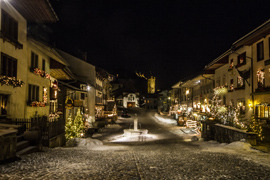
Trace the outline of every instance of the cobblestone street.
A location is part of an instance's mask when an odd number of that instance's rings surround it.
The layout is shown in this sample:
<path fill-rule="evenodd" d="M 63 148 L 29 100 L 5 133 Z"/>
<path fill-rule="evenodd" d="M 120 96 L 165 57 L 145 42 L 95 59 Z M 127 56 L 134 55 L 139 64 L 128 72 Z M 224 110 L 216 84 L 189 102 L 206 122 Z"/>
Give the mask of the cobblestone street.
<path fill-rule="evenodd" d="M 161 125 L 156 123 L 152 114 L 142 113 L 139 117 L 139 122 L 141 122 L 143 128 L 147 128 L 150 134 L 155 134 L 158 138 L 150 141 L 138 142 L 110 142 L 111 135 L 118 135 L 123 129 L 110 128 L 110 135 L 104 136 L 108 131 L 104 128 L 104 132 L 99 134 L 99 139 L 103 140 L 104 144 L 91 147 L 87 146 L 47 149 L 43 152 L 36 153 L 25 156 L 20 161 L 14 162 L 0 166 L 0 179 L 270 179 L 270 155 L 253 150 L 238 149 L 240 151 L 229 150 L 219 151 L 216 147 L 218 144 L 203 142 L 186 142 L 180 137 L 170 132 L 170 127 Z M 126 125 L 127 126 L 131 120 L 126 120 Z M 123 127 L 124 123 L 123 125 L 114 127 Z M 121 120 L 122 124 L 125 120 Z"/>

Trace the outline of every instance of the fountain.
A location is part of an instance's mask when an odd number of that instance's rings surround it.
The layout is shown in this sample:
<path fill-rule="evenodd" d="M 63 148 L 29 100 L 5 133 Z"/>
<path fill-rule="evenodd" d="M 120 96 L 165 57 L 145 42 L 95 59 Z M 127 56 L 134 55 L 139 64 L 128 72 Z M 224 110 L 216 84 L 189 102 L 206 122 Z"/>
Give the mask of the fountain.
<path fill-rule="evenodd" d="M 129 136 L 135 136 L 146 135 L 148 134 L 148 130 L 146 129 L 138 129 L 138 119 L 137 114 L 135 114 L 134 121 L 134 128 L 132 129 L 124 129 L 124 136 L 128 137 Z"/>

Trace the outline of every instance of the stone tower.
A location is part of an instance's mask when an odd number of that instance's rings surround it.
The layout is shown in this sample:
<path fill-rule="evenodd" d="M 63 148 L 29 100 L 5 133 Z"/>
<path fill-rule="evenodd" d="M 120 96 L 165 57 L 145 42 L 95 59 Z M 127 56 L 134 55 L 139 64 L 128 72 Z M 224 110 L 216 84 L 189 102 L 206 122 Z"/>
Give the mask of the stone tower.
<path fill-rule="evenodd" d="M 150 94 L 154 94 L 155 92 L 155 82 L 156 78 L 152 76 L 148 79 L 148 93 Z"/>

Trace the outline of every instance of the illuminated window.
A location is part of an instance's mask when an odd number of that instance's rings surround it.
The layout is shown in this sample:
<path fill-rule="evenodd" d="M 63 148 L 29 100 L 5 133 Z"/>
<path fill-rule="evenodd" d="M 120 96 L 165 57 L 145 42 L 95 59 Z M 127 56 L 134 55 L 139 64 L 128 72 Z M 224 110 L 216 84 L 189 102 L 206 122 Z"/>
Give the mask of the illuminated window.
<path fill-rule="evenodd" d="M 1 108 L 0 115 L 7 115 L 7 109 L 8 99 L 8 95 L 0 94 L 0 106 Z"/>
<path fill-rule="evenodd" d="M 270 106 L 268 105 L 257 105 L 255 109 L 255 117 L 259 119 L 270 120 Z"/>

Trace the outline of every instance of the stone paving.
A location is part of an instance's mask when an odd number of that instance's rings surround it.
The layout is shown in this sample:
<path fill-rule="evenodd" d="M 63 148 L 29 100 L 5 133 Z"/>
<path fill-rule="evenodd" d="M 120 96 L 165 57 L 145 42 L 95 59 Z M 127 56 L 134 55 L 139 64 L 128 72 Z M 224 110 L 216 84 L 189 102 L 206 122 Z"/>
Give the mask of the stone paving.
<path fill-rule="evenodd" d="M 199 142 L 186 142 L 167 132 L 161 127 L 157 128 L 159 125 L 153 123 L 152 130 L 149 124 L 151 117 L 145 115 L 141 116 L 141 122 L 145 119 L 145 126 L 152 132 L 156 134 L 164 132 L 166 138 L 158 139 L 154 141 L 138 142 L 121 142 L 114 143 L 105 141 L 104 145 L 99 145 L 91 148 L 84 146 L 70 148 L 70 147 L 50 149 L 46 149 L 45 152 L 34 153 L 29 155 L 23 156 L 22 160 L 3 165 L 0 165 L 0 179 L 82 179 L 113 179 L 117 180 L 122 179 L 270 179 L 270 171 L 269 155 L 258 152 L 251 153 L 235 153 L 225 152 L 205 151 Z M 269 158 L 264 164 L 259 161 L 255 161 L 257 155 L 262 158 Z M 248 156 L 254 156 L 254 158 L 248 158 Z"/>

